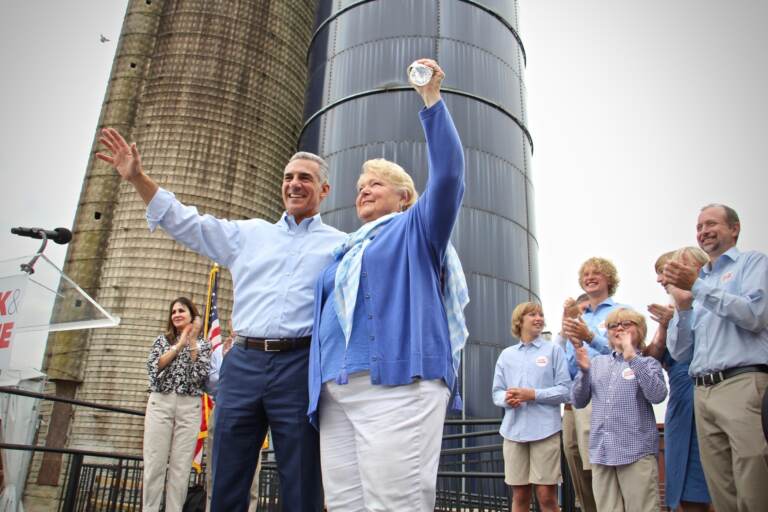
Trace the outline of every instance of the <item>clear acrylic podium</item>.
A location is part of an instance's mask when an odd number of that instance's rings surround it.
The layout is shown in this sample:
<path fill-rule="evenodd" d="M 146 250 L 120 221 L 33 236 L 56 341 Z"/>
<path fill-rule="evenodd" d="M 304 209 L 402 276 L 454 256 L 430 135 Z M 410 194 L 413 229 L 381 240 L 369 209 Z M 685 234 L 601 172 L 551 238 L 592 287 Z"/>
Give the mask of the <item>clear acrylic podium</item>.
<path fill-rule="evenodd" d="M 120 325 L 120 318 L 110 313 L 95 300 L 43 253 L 0 260 L 0 315 L 13 313 L 14 332 L 11 346 L 7 350 L 0 347 L 0 370 L 4 368 L 24 366 L 40 367 L 35 364 L 11 364 L 11 354 L 20 350 L 42 352 L 48 332 L 114 327 Z M 22 270 L 22 265 L 30 270 L 30 263 L 33 273 Z M 2 334 L 2 327 L 0 323 L 0 337 Z"/>

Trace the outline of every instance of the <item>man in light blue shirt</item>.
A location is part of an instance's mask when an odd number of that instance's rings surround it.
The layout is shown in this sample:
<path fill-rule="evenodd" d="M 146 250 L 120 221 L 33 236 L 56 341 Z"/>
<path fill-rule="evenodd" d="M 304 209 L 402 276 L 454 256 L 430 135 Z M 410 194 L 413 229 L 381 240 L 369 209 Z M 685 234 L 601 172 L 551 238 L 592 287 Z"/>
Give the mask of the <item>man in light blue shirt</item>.
<path fill-rule="evenodd" d="M 530 509 L 531 485 L 534 485 L 541 510 L 551 512 L 558 510 L 556 487 L 560 479 L 560 441 L 561 421 L 559 404 L 564 403 L 569 398 L 571 382 L 562 348 L 550 341 L 545 340 L 540 336 L 545 325 L 541 305 L 525 301 L 516 307 L 512 315 L 512 334 L 520 339 L 520 343 L 507 348 L 501 353 L 496 364 L 492 392 L 494 404 L 505 409 L 500 432 L 504 439 L 503 448 L 505 464 L 505 482 L 513 488 L 513 510 L 526 510 Z"/>
<path fill-rule="evenodd" d="M 301 152 L 294 155 L 284 169 L 282 191 L 285 212 L 279 221 L 273 224 L 261 219 L 231 221 L 198 214 L 196 208 L 183 205 L 169 192 L 161 188 L 144 172 L 136 145 L 129 145 L 115 129 L 102 130 L 100 141 L 110 152 L 95 155 L 116 168 L 122 178 L 132 184 L 147 205 L 147 219 L 151 231 L 159 226 L 178 242 L 228 268 L 232 276 L 234 288 L 233 326 L 238 335 L 222 366 L 216 401 L 216 432 L 213 454 L 214 477 L 211 510 L 215 512 L 246 511 L 248 506 L 249 490 L 259 451 L 267 431 L 271 427 L 281 486 L 281 499 L 284 510 L 319 512 L 323 507 L 317 431 L 306 420 L 308 358 L 313 315 L 314 283 L 324 267 L 332 261 L 332 250 L 343 241 L 345 234 L 323 223 L 318 212 L 320 203 L 329 193 L 327 163 L 315 154 Z"/>
<path fill-rule="evenodd" d="M 768 502 L 768 447 L 762 433 L 760 408 L 762 397 L 768 386 L 768 256 L 755 251 L 740 252 L 736 247 L 741 223 L 735 210 L 723 205 L 713 204 L 704 207 L 699 214 L 697 226 L 697 242 L 708 255 L 711 261 L 698 272 L 692 262 L 670 261 L 664 267 L 664 282 L 676 302 L 677 310 L 668 327 L 667 347 L 675 360 L 691 360 L 689 371 L 694 380 L 694 406 L 702 463 L 714 506 L 719 511 L 742 511 L 763 510 Z"/>

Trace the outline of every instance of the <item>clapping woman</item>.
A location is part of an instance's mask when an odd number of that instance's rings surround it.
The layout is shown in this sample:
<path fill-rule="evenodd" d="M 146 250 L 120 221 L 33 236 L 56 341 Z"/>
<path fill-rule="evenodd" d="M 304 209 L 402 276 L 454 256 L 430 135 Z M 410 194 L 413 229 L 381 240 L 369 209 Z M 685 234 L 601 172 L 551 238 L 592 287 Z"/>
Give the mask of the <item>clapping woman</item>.
<path fill-rule="evenodd" d="M 200 338 L 201 320 L 197 308 L 187 297 L 179 297 L 171 302 L 168 315 L 166 332 L 155 339 L 147 363 L 150 385 L 150 394 L 146 409 L 143 447 L 144 463 L 143 511 L 152 512 L 161 510 L 162 496 L 165 488 L 165 512 L 181 512 L 187 492 L 189 475 L 201 419 L 201 396 L 209 373 L 210 343 Z"/>
<path fill-rule="evenodd" d="M 659 325 L 653 341 L 648 347 L 647 354 L 661 362 L 668 375 L 669 385 L 669 400 L 666 408 L 664 436 L 665 442 L 665 501 L 670 510 L 685 512 L 707 512 L 711 501 L 702 466 L 695 424 L 693 400 L 694 391 L 692 380 L 689 375 L 689 361 L 675 361 L 666 347 L 667 329 L 674 312 L 674 306 L 669 305 L 651 304 L 647 307 L 651 316 Z M 678 289 L 672 285 L 664 285 L 662 272 L 665 264 L 671 260 L 680 261 L 684 256 L 700 267 L 709 261 L 707 254 L 697 247 L 686 247 L 676 251 L 663 254 L 654 263 L 658 281 L 670 295 L 673 301 L 684 296 L 691 297 L 690 292 Z"/>

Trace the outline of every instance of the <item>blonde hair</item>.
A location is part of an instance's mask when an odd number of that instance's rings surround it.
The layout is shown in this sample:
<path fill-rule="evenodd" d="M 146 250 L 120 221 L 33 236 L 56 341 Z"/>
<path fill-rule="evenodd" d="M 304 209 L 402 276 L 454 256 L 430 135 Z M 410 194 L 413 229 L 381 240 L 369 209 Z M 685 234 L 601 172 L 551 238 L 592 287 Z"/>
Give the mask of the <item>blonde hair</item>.
<path fill-rule="evenodd" d="M 681 263 L 684 255 L 692 260 L 701 266 L 705 265 L 710 261 L 708 255 L 703 250 L 698 247 L 690 246 L 686 246 L 675 251 L 670 259 Z"/>
<path fill-rule="evenodd" d="M 406 210 L 414 205 L 419 196 L 411 177 L 402 167 L 395 163 L 382 158 L 368 160 L 362 164 L 361 176 L 368 174 L 372 174 L 382 179 L 406 195 L 403 210 Z"/>
<path fill-rule="evenodd" d="M 585 261 L 581 266 L 579 270 L 579 283 L 583 290 L 583 282 L 582 278 L 584 273 L 588 268 L 592 268 L 599 273 L 603 274 L 606 278 L 608 286 L 608 296 L 613 296 L 617 289 L 620 281 L 616 267 L 610 260 L 598 257 L 592 257 Z"/>
<path fill-rule="evenodd" d="M 659 256 L 654 264 L 654 269 L 657 274 L 661 274 L 663 271 L 665 265 L 672 259 L 676 252 L 677 251 L 668 251 Z"/>
<path fill-rule="evenodd" d="M 540 312 L 543 316 L 543 310 L 540 304 L 532 302 L 525 302 L 517 305 L 512 312 L 511 321 L 511 333 L 515 338 L 520 338 L 521 334 L 522 320 L 525 315 L 534 312 Z"/>
<path fill-rule="evenodd" d="M 647 334 L 647 324 L 644 316 L 634 310 L 627 308 L 619 308 L 610 312 L 605 319 L 605 324 L 616 323 L 628 320 L 636 323 L 638 332 L 640 338 L 637 349 L 641 350 L 645 349 L 645 341 Z"/>

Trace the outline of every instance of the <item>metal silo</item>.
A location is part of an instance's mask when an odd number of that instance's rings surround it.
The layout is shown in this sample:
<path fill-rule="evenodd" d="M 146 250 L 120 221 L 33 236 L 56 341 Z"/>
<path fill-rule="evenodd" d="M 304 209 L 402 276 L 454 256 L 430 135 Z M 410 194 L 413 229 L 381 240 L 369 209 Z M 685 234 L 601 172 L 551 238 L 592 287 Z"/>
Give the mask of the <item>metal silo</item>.
<path fill-rule="evenodd" d="M 283 167 L 294 150 L 301 125 L 306 79 L 305 56 L 315 16 L 315 0 L 280 2 L 266 0 L 130 0 L 97 130 L 113 125 L 138 145 L 145 168 L 156 181 L 202 212 L 229 219 L 259 217 L 276 220 L 283 210 L 279 190 Z M 64 269 L 106 308 L 123 319 L 119 328 L 50 335 L 48 342 L 44 369 L 55 382 L 57 393 L 80 399 L 143 410 L 148 388 L 146 361 L 152 341 L 163 330 L 169 300 L 183 294 L 202 306 L 211 262 L 183 248 L 160 231 L 150 235 L 144 216 L 145 206 L 130 184 L 121 183 L 114 170 L 91 157 L 74 224 L 74 235 Z M 143 422 L 141 418 L 76 407 L 43 410 L 44 427 L 39 431 L 40 442 L 52 446 L 138 453 L 142 444 Z M 28 481 L 26 501 L 46 504 L 54 496 L 48 486 L 59 484 L 62 456 L 35 457 Z M 220 312 L 223 322 L 230 318 L 232 286 L 227 273 L 220 284 Z M 55 315 L 64 315 L 72 305 L 63 300 L 55 306 Z"/>
<path fill-rule="evenodd" d="M 406 82 L 405 71 L 409 63 L 420 57 L 435 58 L 446 72 L 443 96 L 453 116 L 464 145 L 466 161 L 466 194 L 453 236 L 467 275 L 471 300 L 467 312 L 470 337 L 463 358 L 463 392 L 466 418 L 498 417 L 500 413 L 490 400 L 494 364 L 500 351 L 513 342 L 509 329 L 510 312 L 518 302 L 538 298 L 537 257 L 530 159 L 534 147 L 526 125 L 524 79 L 525 52 L 517 30 L 517 1 L 421 0 L 338 1 L 322 0 L 309 52 L 309 87 L 299 148 L 321 154 L 330 162 L 332 191 L 322 210 L 324 220 L 347 232 L 359 226 L 354 205 L 356 180 L 363 160 L 380 157 L 396 161 L 412 174 L 418 190 L 423 190 L 427 175 L 426 150 L 417 111 L 424 105 Z"/>

